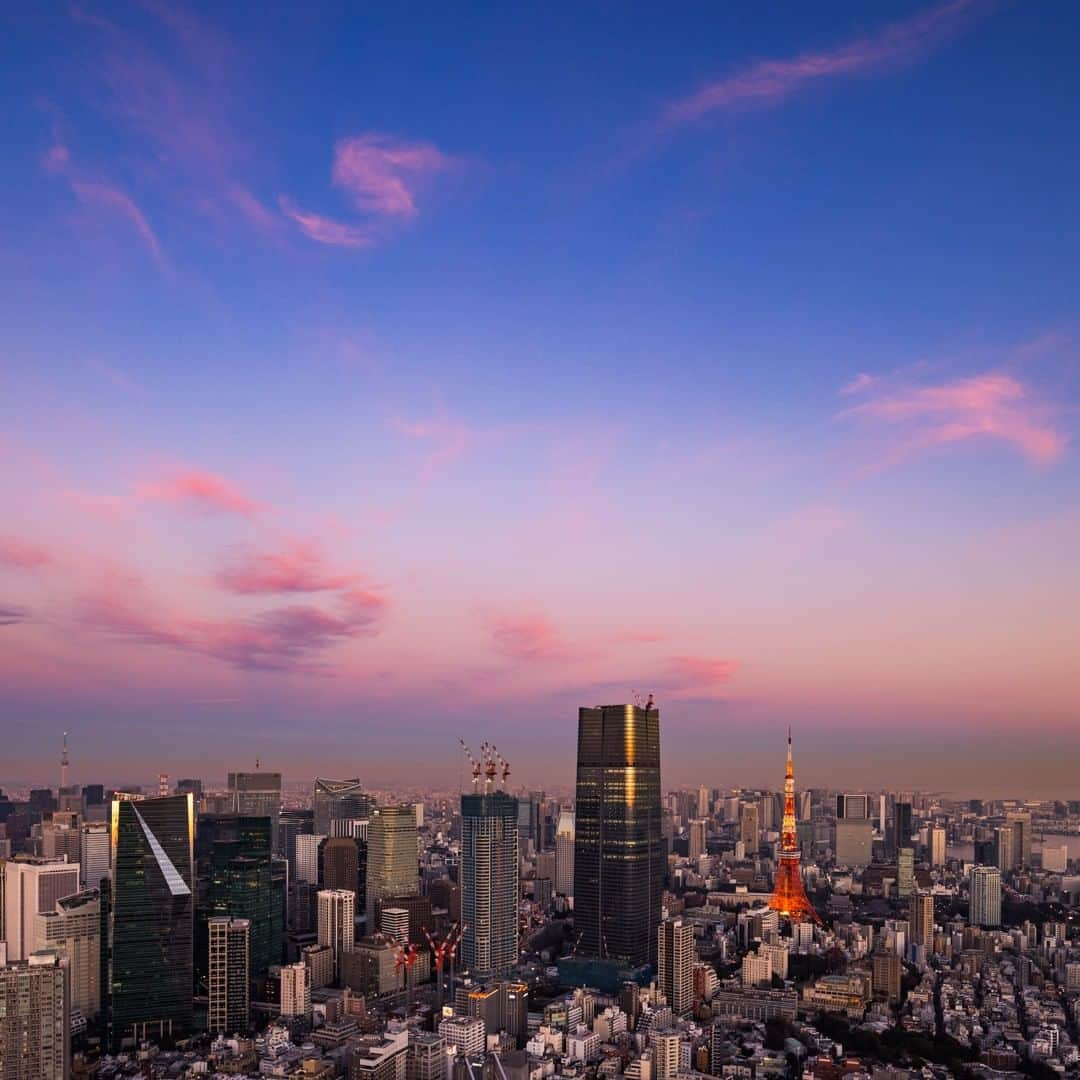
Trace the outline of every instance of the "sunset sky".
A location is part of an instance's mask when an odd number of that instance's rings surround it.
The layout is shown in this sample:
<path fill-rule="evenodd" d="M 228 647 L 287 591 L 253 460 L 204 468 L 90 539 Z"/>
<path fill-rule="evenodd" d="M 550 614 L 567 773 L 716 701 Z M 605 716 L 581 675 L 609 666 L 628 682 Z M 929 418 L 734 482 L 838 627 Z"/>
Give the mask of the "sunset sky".
<path fill-rule="evenodd" d="M 61 731 L 71 731 L 74 781 L 191 775 L 215 778 L 260 761 L 297 779 L 319 772 L 380 781 L 456 779 L 458 737 L 495 740 L 525 784 L 570 780 L 578 707 L 654 692 L 661 706 L 665 784 L 781 784 L 785 727 L 794 724 L 799 783 L 1080 796 L 1080 319 L 1080 9 L 1068 2 L 745 4 L 384 5 L 106 4 L 11 4 L 0 16 L 5 129 L 0 218 L 0 783 L 56 782 Z"/>

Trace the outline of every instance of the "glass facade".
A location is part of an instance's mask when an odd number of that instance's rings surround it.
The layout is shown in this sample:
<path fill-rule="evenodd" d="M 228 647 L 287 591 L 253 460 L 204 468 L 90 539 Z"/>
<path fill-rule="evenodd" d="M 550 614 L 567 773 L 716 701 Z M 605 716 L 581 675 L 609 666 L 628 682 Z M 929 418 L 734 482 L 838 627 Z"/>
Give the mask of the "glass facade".
<path fill-rule="evenodd" d="M 463 795 L 461 799 L 462 823 L 461 891 L 462 918 L 465 928 L 462 944 L 462 964 L 475 978 L 482 979 L 510 974 L 518 958 L 519 838 L 519 804 L 517 799 L 502 791 L 488 794 Z"/>
<path fill-rule="evenodd" d="M 375 799 L 363 792 L 358 779 L 340 780 L 317 778 L 314 783 L 313 800 L 313 831 L 315 835 L 328 836 L 337 835 L 332 824 L 338 820 L 356 820 L 369 818 L 375 806 Z"/>
<path fill-rule="evenodd" d="M 576 790 L 574 879 L 575 925 L 579 940 L 576 954 L 635 968 L 649 963 L 655 968 L 657 957 L 657 928 L 661 919 L 662 866 L 659 710 L 629 705 L 614 705 L 580 709 Z"/>
<path fill-rule="evenodd" d="M 111 807 L 111 838 L 114 873 L 108 906 L 108 1012 L 110 1044 L 117 1049 L 125 1039 L 186 1035 L 192 1022 L 194 900 L 193 847 L 194 825 L 193 796 L 187 794 L 135 801 L 115 800 Z"/>

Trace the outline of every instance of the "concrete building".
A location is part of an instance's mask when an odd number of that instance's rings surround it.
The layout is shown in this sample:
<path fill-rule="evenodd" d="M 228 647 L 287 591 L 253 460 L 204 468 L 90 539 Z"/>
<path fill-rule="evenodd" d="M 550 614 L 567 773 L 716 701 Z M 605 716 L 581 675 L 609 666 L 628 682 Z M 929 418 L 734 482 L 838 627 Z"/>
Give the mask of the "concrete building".
<path fill-rule="evenodd" d="M 945 828 L 940 826 L 931 826 L 928 835 L 928 843 L 930 862 L 933 867 L 941 868 L 945 865 L 947 846 L 947 833 Z"/>
<path fill-rule="evenodd" d="M 330 947 L 335 975 L 340 973 L 342 953 L 353 952 L 355 936 L 355 892 L 344 889 L 319 890 L 317 897 L 317 943 Z"/>
<path fill-rule="evenodd" d="M 54 951 L 34 952 L 27 961 L 0 965 L 0 1075 L 6 1080 L 68 1080 L 70 1073 L 70 1018 L 67 959 Z"/>
<path fill-rule="evenodd" d="M 377 1036 L 364 1036 L 353 1048 L 349 1057 L 349 1080 L 406 1080 L 409 1039 L 407 1030 L 387 1032 Z"/>
<path fill-rule="evenodd" d="M 871 821 L 865 818 L 851 818 L 845 817 L 836 819 L 834 827 L 834 847 L 836 865 L 847 867 L 858 867 L 867 866 L 871 862 L 873 825 Z"/>
<path fill-rule="evenodd" d="M 315 884 L 319 883 L 318 867 L 319 863 L 318 857 L 320 844 L 326 839 L 325 834 L 299 834 L 295 836 L 295 864 L 297 881 Z"/>
<path fill-rule="evenodd" d="M 442 1020 L 439 1026 L 439 1034 L 442 1038 L 448 1051 L 467 1055 L 482 1052 L 486 1047 L 486 1029 L 484 1021 L 480 1017 L 452 1016 Z"/>
<path fill-rule="evenodd" d="M 64 859 L 35 858 L 9 860 L 3 865 L 4 881 L 4 930 L 9 963 L 26 959 L 33 950 L 32 943 L 35 920 L 37 916 L 55 911 L 57 900 L 79 892 L 79 865 L 69 863 Z"/>
<path fill-rule="evenodd" d="M 441 1034 L 411 1029 L 409 1036 L 408 1051 L 406 1061 L 406 1080 L 445 1080 L 447 1063 L 446 1044 Z"/>
<path fill-rule="evenodd" d="M 563 809 L 560 813 L 555 837 L 556 857 L 555 882 L 555 890 L 557 894 L 569 897 L 573 897 L 574 881 L 574 851 L 575 829 L 574 813 Z"/>
<path fill-rule="evenodd" d="M 81 827 L 80 870 L 82 889 L 98 889 L 102 879 L 109 878 L 111 873 L 110 860 L 110 846 L 109 825 L 105 822 L 86 822 Z"/>
<path fill-rule="evenodd" d="M 674 1014 L 680 1017 L 689 1015 L 693 1006 L 693 965 L 695 956 L 693 924 L 680 918 L 674 918 L 661 923 L 658 929 L 658 958 L 657 981 Z"/>
<path fill-rule="evenodd" d="M 249 991 L 251 922 L 246 918 L 212 917 L 207 922 L 209 949 L 208 980 L 209 995 L 208 1014 L 208 1030 L 212 1033 L 243 1033 L 249 1029 Z"/>
<path fill-rule="evenodd" d="M 969 922 L 972 926 L 991 927 L 1001 926 L 1001 871 L 997 867 L 975 866 L 971 868 L 969 879 L 970 898 Z"/>
<path fill-rule="evenodd" d="M 97 1019 L 101 1005 L 100 973 L 101 969 L 101 908 L 98 890 L 92 889 L 57 900 L 53 911 L 36 915 L 32 924 L 31 951 L 54 950 L 68 959 L 70 1009 L 79 1011 L 88 1020 Z"/>
<path fill-rule="evenodd" d="M 760 829 L 760 812 L 757 803 L 751 802 L 742 802 L 739 806 L 739 816 L 738 839 L 742 841 L 748 856 L 756 854 L 759 845 Z"/>
<path fill-rule="evenodd" d="M 309 968 L 303 961 L 281 967 L 280 1013 L 283 1017 L 311 1018 L 311 985 Z"/>

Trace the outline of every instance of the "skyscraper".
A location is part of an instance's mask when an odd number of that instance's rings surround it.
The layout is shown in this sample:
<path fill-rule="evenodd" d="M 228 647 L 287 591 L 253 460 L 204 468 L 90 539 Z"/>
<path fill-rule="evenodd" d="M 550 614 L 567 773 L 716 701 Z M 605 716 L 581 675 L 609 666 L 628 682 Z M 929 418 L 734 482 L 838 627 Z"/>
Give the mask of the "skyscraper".
<path fill-rule="evenodd" d="M 791 733 L 789 728 L 784 790 L 784 812 L 782 821 L 781 842 L 775 885 L 769 907 L 796 922 L 807 921 L 821 922 L 807 896 L 801 876 L 801 851 L 798 841 L 795 811 L 795 795 Z"/>
<path fill-rule="evenodd" d="M 0 1075 L 6 1080 L 68 1080 L 70 1073 L 70 1021 L 67 986 L 67 959 L 52 950 L 32 954 L 27 962 L 0 964 Z"/>
<path fill-rule="evenodd" d="M 836 818 L 841 819 L 848 819 L 865 820 L 869 818 L 869 797 L 864 794 L 838 794 L 836 808 Z"/>
<path fill-rule="evenodd" d="M 997 927 L 1001 923 L 1001 871 L 997 867 L 975 866 L 970 869 L 969 883 L 970 895 L 969 923 L 974 926 L 989 927 Z"/>
<path fill-rule="evenodd" d="M 355 891 L 342 889 L 319 890 L 317 897 L 317 944 L 328 946 L 331 950 L 335 975 L 340 973 L 340 958 L 343 953 L 353 951 L 355 936 Z"/>
<path fill-rule="evenodd" d="M 382 898 L 415 895 L 419 888 L 419 848 L 415 808 L 413 804 L 378 807 L 372 811 L 368 831 L 367 885 L 366 892 L 366 926 L 374 929 L 376 902 Z"/>
<path fill-rule="evenodd" d="M 79 867 L 61 859 L 21 858 L 4 863 L 2 868 L 5 880 L 3 894 L 5 912 L 4 927 L 8 961 L 26 960 L 33 950 L 34 922 L 37 916 L 55 911 L 56 902 L 62 898 L 79 892 Z"/>
<path fill-rule="evenodd" d="M 568 897 L 573 896 L 574 884 L 573 885 L 575 829 L 574 814 L 568 810 L 561 810 L 556 833 L 556 855 L 555 892 Z"/>
<path fill-rule="evenodd" d="M 899 849 L 897 857 L 897 895 L 901 898 L 910 897 L 914 891 L 914 849 L 906 846 Z"/>
<path fill-rule="evenodd" d="M 101 933 L 101 914 L 98 890 L 94 889 L 58 899 L 52 912 L 37 915 L 33 922 L 31 952 L 53 950 L 68 958 L 70 1008 L 79 1011 L 88 1020 L 95 1020 L 100 1011 Z"/>
<path fill-rule="evenodd" d="M 461 946 L 462 964 L 478 979 L 502 976 L 510 973 L 517 961 L 519 876 L 518 800 L 502 791 L 461 795 L 462 847 L 460 874 L 462 913 L 465 930 Z"/>
<path fill-rule="evenodd" d="M 933 951 L 934 922 L 934 898 L 931 893 L 921 892 L 911 897 L 909 919 L 911 926 L 912 945 L 920 945 L 925 948 L 927 955 Z"/>
<path fill-rule="evenodd" d="M 249 1026 L 249 1012 L 250 942 L 251 924 L 248 919 L 231 919 L 227 917 L 211 917 L 208 922 L 208 1031 L 213 1034 L 245 1032 Z"/>
<path fill-rule="evenodd" d="M 575 924 L 579 934 L 578 955 L 608 961 L 623 968 L 633 969 L 657 963 L 657 928 L 660 921 L 663 866 L 661 837 L 660 720 L 658 708 L 632 705 L 613 705 L 579 709 L 575 826 Z"/>
<path fill-rule="evenodd" d="M 1006 816 L 1006 824 L 1013 829 L 1013 850 L 1014 866 L 1018 868 L 1027 868 L 1031 866 L 1032 838 L 1032 817 L 1029 811 L 1009 812 Z"/>
<path fill-rule="evenodd" d="M 675 1016 L 689 1016 L 693 1003 L 693 966 L 695 954 L 693 924 L 680 918 L 663 921 L 658 928 L 658 951 L 657 982 Z"/>
<path fill-rule="evenodd" d="M 745 801 L 739 804 L 739 838 L 743 843 L 747 857 L 753 857 L 758 853 L 760 830 L 760 811 L 757 803 Z"/>
<path fill-rule="evenodd" d="M 83 889 L 97 889 L 102 879 L 110 876 L 110 841 L 109 826 L 107 822 L 89 822 L 82 825 L 81 856 L 81 881 Z"/>
<path fill-rule="evenodd" d="M 995 847 L 996 865 L 1002 872 L 1008 872 L 1016 866 L 1018 861 L 1016 843 L 1016 830 L 1009 824 L 995 829 Z"/>
<path fill-rule="evenodd" d="M 343 780 L 315 778 L 313 797 L 313 832 L 325 836 L 343 835 L 334 826 L 334 822 L 367 819 L 374 808 L 374 799 L 362 791 L 359 779 Z"/>
<path fill-rule="evenodd" d="M 935 867 L 943 867 L 945 863 L 947 846 L 947 837 L 946 828 L 939 826 L 933 826 L 929 829 L 928 838 L 928 845 L 931 865 Z"/>
<path fill-rule="evenodd" d="M 280 772 L 229 772 L 228 777 L 228 788 L 233 800 L 232 811 L 241 816 L 270 818 L 271 826 L 270 833 L 273 853 L 285 853 L 278 851 L 278 828 L 282 799 L 282 776 Z"/>
<path fill-rule="evenodd" d="M 194 922 L 194 802 L 190 794 L 140 800 L 116 798 L 111 807 L 112 883 L 105 887 L 108 932 L 105 994 L 108 1005 L 109 1045 L 118 1049 L 124 1040 L 185 1034 L 191 1027 L 192 1011 Z"/>
<path fill-rule="evenodd" d="M 696 819 L 689 822 L 688 839 L 688 856 L 690 860 L 696 860 L 706 853 L 706 832 L 707 822 L 703 819 Z"/>

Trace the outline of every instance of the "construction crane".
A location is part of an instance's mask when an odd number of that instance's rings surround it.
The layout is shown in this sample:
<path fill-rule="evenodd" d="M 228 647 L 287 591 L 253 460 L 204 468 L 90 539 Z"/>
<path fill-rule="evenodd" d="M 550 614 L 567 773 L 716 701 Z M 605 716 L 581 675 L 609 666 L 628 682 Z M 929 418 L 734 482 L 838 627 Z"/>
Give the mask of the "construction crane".
<path fill-rule="evenodd" d="M 471 777 L 474 790 L 478 788 L 482 772 L 482 768 L 480 764 L 474 757 L 471 751 L 463 739 L 459 739 L 460 744 L 463 751 L 470 764 L 471 770 Z"/>
<path fill-rule="evenodd" d="M 499 767 L 501 771 L 501 782 L 505 788 L 511 772 L 509 763 L 493 746 L 492 749 L 495 753 Z"/>
<path fill-rule="evenodd" d="M 395 953 L 395 965 L 399 975 L 404 967 L 404 989 L 407 1003 L 410 989 L 410 972 L 418 957 L 418 953 L 415 944 L 398 944 Z"/>
<path fill-rule="evenodd" d="M 449 978 L 451 993 L 454 986 L 456 953 L 468 926 L 465 922 L 455 924 L 456 930 L 452 928 L 444 944 L 446 950 L 444 962 L 448 962 Z"/>

